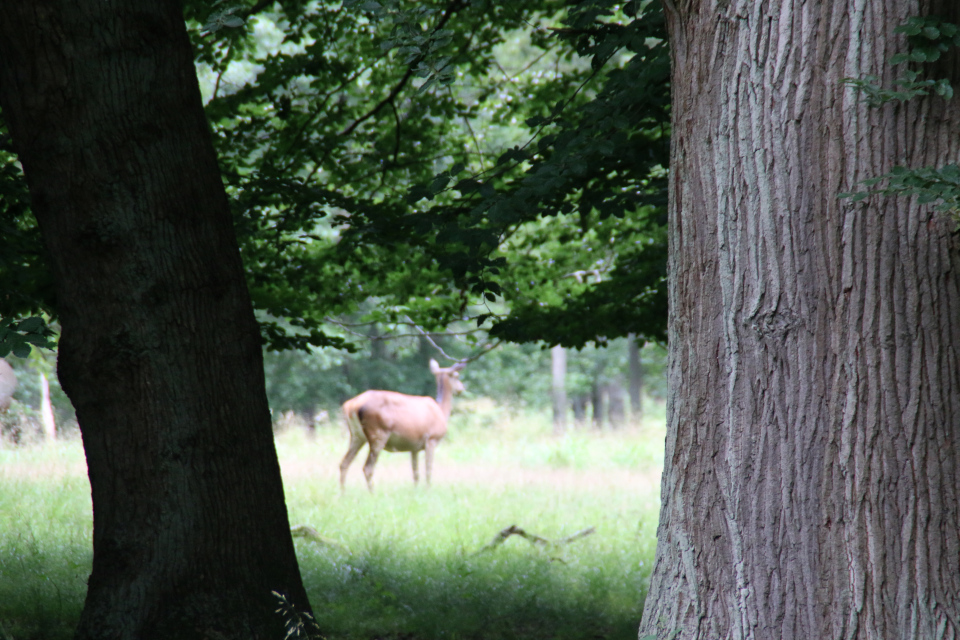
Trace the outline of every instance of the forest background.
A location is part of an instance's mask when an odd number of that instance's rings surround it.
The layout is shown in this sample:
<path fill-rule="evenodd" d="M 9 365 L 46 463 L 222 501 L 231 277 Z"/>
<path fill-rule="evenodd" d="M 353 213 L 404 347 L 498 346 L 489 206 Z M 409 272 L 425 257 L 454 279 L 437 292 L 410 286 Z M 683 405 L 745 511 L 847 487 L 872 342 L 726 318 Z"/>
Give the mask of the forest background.
<path fill-rule="evenodd" d="M 514 405 L 543 408 L 551 401 L 549 344 L 579 348 L 569 359 L 566 386 L 577 420 L 589 414 L 601 425 L 608 403 L 615 423 L 623 423 L 626 388 L 637 406 L 642 379 L 651 395 L 664 399 L 666 238 L 664 229 L 669 107 L 668 65 L 661 17 L 654 4 L 639 15 L 640 3 L 538 2 L 509 5 L 455 2 L 420 3 L 415 9 L 398 2 L 261 3 L 251 6 L 196 2 L 185 6 L 202 89 L 234 215 L 250 288 L 268 352 L 265 363 L 271 408 L 313 416 L 329 410 L 361 389 L 384 388 L 431 395 L 433 382 L 424 364 L 431 357 L 470 360 L 470 392 Z M 24 181 L 7 133 L 0 132 L 0 220 L 4 232 L 0 247 L 0 314 L 5 320 L 5 346 L 23 357 L 42 332 L 34 323 L 17 333 L 14 320 L 36 314 L 56 323 L 56 307 Z M 19 397 L 36 408 L 40 390 L 35 376 L 27 376 Z M 62 421 L 70 411 L 54 380 L 53 397 Z M 50 375 L 54 365 L 33 355 L 33 366 Z"/>

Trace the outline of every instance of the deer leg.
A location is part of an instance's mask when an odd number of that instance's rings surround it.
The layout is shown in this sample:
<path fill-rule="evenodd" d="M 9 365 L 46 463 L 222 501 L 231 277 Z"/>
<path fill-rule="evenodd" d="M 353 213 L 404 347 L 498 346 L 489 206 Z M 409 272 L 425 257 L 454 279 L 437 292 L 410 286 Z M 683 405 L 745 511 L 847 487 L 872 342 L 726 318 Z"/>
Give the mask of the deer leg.
<path fill-rule="evenodd" d="M 347 472 L 349 467 L 362 447 L 363 447 L 366 441 L 356 436 L 351 432 L 349 448 L 340 465 L 340 481 L 341 491 L 344 490 Z"/>
<path fill-rule="evenodd" d="M 429 486 L 431 482 L 431 478 L 434 454 L 438 442 L 432 439 L 428 439 L 425 445 L 426 484 Z"/>
<path fill-rule="evenodd" d="M 411 460 L 414 483 L 416 486 L 419 481 L 418 456 L 418 451 L 414 450 L 415 451 L 411 451 Z"/>
<path fill-rule="evenodd" d="M 375 466 L 379 455 L 386 445 L 386 438 L 382 439 L 369 439 L 369 455 L 363 469 L 364 474 L 366 478 L 369 490 L 373 492 L 373 475 Z"/>

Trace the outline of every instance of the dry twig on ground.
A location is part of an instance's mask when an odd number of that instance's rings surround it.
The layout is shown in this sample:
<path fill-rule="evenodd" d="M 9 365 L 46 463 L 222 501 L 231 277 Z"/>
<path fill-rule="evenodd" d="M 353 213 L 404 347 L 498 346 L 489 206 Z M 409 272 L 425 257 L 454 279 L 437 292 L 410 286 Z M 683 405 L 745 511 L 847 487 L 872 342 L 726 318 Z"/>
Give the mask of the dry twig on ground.
<path fill-rule="evenodd" d="M 473 556 L 492 550 L 499 546 L 511 535 L 517 535 L 527 540 L 536 547 L 550 555 L 550 560 L 564 561 L 560 558 L 555 556 L 553 552 L 558 552 L 569 543 L 592 534 L 596 531 L 595 526 L 584 529 L 564 538 L 555 541 L 527 532 L 516 525 L 511 525 L 498 533 L 492 541 L 476 552 Z"/>
<path fill-rule="evenodd" d="M 351 555 L 353 554 L 348 547 L 337 541 L 319 534 L 315 528 L 307 525 L 296 525 L 291 528 L 291 536 L 295 538 L 300 537 L 305 538 L 310 541 L 337 548 Z"/>

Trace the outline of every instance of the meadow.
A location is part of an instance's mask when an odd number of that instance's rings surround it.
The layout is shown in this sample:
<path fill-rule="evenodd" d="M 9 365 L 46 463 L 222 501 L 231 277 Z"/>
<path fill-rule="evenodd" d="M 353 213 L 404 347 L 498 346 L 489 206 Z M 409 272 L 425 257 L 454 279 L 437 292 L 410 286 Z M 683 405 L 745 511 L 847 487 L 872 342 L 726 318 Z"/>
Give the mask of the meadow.
<path fill-rule="evenodd" d="M 438 449 L 432 487 L 413 487 L 408 454 L 382 454 L 376 470 L 374 494 L 368 493 L 361 470 L 365 449 L 351 467 L 345 493 L 338 489 L 338 464 L 346 448 L 346 435 L 336 421 L 319 425 L 315 432 L 290 426 L 276 435 L 291 523 L 312 528 L 321 538 L 296 538 L 300 568 L 318 621 L 328 639 L 417 638 L 633 639 L 636 635 L 654 553 L 663 447 L 663 407 L 651 403 L 642 424 L 616 431 L 571 430 L 559 437 L 552 435 L 548 416 L 510 411 L 481 401 L 459 403 L 452 418 L 450 434 Z M 82 448 L 76 439 L 45 446 L 0 447 L 0 640 L 68 639 L 81 611 L 91 560 L 91 512 Z M 498 536 L 511 525 L 557 544 L 536 544 L 518 535 Z M 591 528 L 593 532 L 569 541 L 564 539 Z"/>

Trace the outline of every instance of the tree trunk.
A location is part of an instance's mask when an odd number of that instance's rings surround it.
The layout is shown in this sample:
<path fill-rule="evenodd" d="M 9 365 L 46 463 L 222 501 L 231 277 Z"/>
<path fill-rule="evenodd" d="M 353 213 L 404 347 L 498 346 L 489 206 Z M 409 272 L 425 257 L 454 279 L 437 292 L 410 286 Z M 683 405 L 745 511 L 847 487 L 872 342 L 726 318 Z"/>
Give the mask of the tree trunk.
<path fill-rule="evenodd" d="M 285 629 L 270 591 L 283 592 L 301 611 L 308 608 L 291 537 L 265 393 L 260 343 L 226 199 L 203 110 L 180 3 L 114 0 L 85 3 L 48 0 L 0 4 L 0 102 L 28 181 L 34 208 L 53 267 L 61 324 L 59 379 L 76 407 L 87 460 L 94 512 L 93 567 L 77 639 L 220 638 L 283 638 Z"/>
<path fill-rule="evenodd" d="M 592 383 L 590 396 L 592 407 L 592 421 L 594 429 L 601 430 L 603 427 L 605 414 L 604 407 L 604 386 L 600 381 L 599 377 L 595 377 Z"/>
<path fill-rule="evenodd" d="M 956 99 L 925 98 L 872 110 L 841 79 L 877 75 L 888 88 L 896 72 L 884 62 L 907 45 L 893 28 L 925 7 L 898 0 L 863 2 L 702 2 L 665 0 L 673 55 L 673 109 L 670 221 L 670 401 L 657 555 L 640 632 L 662 638 L 732 638 L 957 639 L 960 614 L 960 245 L 949 220 L 913 199 L 873 197 L 857 204 L 836 195 L 899 164 L 914 167 L 955 162 L 960 154 L 960 110 Z"/>
<path fill-rule="evenodd" d="M 56 439 L 56 425 L 50 395 L 49 382 L 44 372 L 39 372 L 41 395 L 41 401 L 40 405 L 41 421 L 44 438 L 47 443 L 53 443 Z"/>
<path fill-rule="evenodd" d="M 566 350 L 560 344 L 551 348 L 552 380 L 553 422 L 554 435 L 561 435 L 566 429 L 567 406 L 566 383 Z"/>
<path fill-rule="evenodd" d="M 375 362 L 388 360 L 388 354 L 385 341 L 383 339 L 383 335 L 378 324 L 374 322 L 370 327 L 371 353 L 371 359 Z"/>
<path fill-rule="evenodd" d="M 629 395 L 631 410 L 631 421 L 635 424 L 639 425 L 643 415 L 642 404 L 642 397 L 643 377 L 640 354 L 640 345 L 635 334 L 629 334 L 628 339 L 629 383 Z"/>
<path fill-rule="evenodd" d="M 585 425 L 586 421 L 587 408 L 589 400 L 589 395 L 581 393 L 574 395 L 572 402 L 572 408 L 574 420 L 574 424 L 578 427 L 581 427 Z"/>
<path fill-rule="evenodd" d="M 612 429 L 617 429 L 624 426 L 626 417 L 625 406 L 625 395 L 623 387 L 618 383 L 610 383 L 605 386 L 605 394 L 608 402 L 607 411 L 607 417 L 609 424 Z"/>

